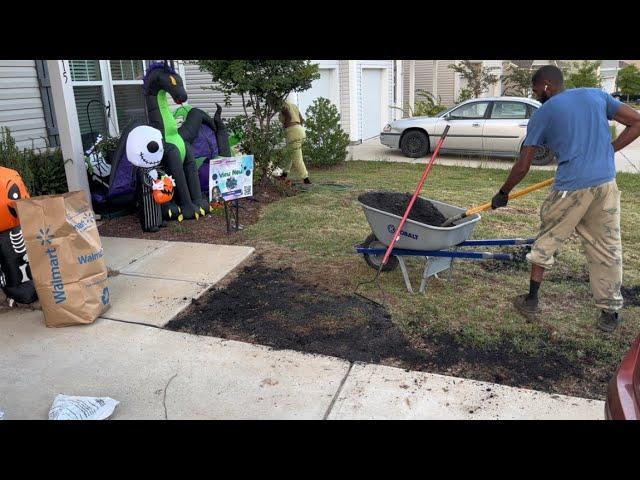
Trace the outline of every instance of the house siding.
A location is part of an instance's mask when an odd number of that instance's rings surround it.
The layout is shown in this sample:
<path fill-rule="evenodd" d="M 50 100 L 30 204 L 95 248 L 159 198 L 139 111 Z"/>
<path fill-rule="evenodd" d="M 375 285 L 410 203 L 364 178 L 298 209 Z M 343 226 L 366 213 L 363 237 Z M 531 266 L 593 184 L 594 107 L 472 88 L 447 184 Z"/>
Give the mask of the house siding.
<path fill-rule="evenodd" d="M 420 90 L 424 90 L 440 97 L 442 102 L 446 106 L 452 106 L 455 101 L 455 72 L 448 66 L 456 61 L 452 60 L 437 60 L 437 84 L 434 92 L 434 75 L 436 60 L 415 60 L 415 92 L 416 96 L 415 101 L 419 100 L 416 93 Z M 409 105 L 410 71 L 410 61 L 403 61 L 403 83 L 404 99 L 403 108 L 407 109 Z"/>
<path fill-rule="evenodd" d="M 443 104 L 448 107 L 453 106 L 455 102 L 455 71 L 448 67 L 453 64 L 455 60 L 440 60 L 438 63 L 438 86 L 437 95 L 440 96 Z"/>
<path fill-rule="evenodd" d="M 0 60 L 0 127 L 8 127 L 19 148 L 41 148 L 46 147 L 48 134 L 46 127 L 45 118 L 39 86 L 35 60 Z"/>
<path fill-rule="evenodd" d="M 222 118 L 229 119 L 244 113 L 241 97 L 238 95 L 232 95 L 230 99 L 231 103 L 229 107 L 225 106 L 225 97 L 223 93 L 217 90 L 203 89 L 203 87 L 210 87 L 214 85 L 210 73 L 200 71 L 199 66 L 190 62 L 185 60 L 184 68 L 185 70 L 185 81 L 188 98 L 188 102 L 191 106 L 202 109 L 212 116 L 215 114 L 217 102 L 222 108 Z"/>

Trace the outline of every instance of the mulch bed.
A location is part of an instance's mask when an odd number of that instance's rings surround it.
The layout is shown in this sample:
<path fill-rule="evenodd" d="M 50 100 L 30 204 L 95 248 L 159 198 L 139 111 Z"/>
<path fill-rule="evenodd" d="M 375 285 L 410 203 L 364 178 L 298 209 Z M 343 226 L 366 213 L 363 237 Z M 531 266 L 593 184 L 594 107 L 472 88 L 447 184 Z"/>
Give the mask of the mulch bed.
<path fill-rule="evenodd" d="M 158 240 L 226 244 L 237 242 L 238 234 L 232 228 L 231 233 L 227 233 L 224 209 L 220 206 L 215 212 L 197 220 L 168 221 L 166 227 L 155 233 L 143 232 L 140 225 L 137 215 L 133 214 L 111 219 L 102 219 L 99 226 L 99 233 L 103 236 L 134 238 Z M 243 226 L 251 225 L 258 221 L 261 209 L 267 204 L 282 199 L 285 194 L 272 185 L 254 186 L 254 197 L 239 199 L 239 223 Z"/>
<path fill-rule="evenodd" d="M 358 200 L 362 203 L 376 209 L 391 213 L 398 216 L 403 217 L 406 210 L 413 195 L 408 193 L 384 192 L 367 192 L 359 195 Z M 448 219 L 429 201 L 418 197 L 413 206 L 408 218 L 417 222 L 429 225 L 440 226 Z"/>
<path fill-rule="evenodd" d="M 339 357 L 351 361 L 378 363 L 414 370 L 433 372 L 558 393 L 604 399 L 607 380 L 613 372 L 594 372 L 587 357 L 579 365 L 571 361 L 565 353 L 573 348 L 553 338 L 545 339 L 545 347 L 535 354 L 520 354 L 508 335 L 500 339 L 498 348 L 489 351 L 471 348 L 461 344 L 454 334 L 439 332 L 409 337 L 394 324 L 387 310 L 360 298 L 331 291 L 298 268 L 274 266 L 260 255 L 251 264 L 247 265 L 232 279 L 207 293 L 165 326 L 171 330 L 218 337 L 270 346 L 276 349 L 287 349 Z"/>

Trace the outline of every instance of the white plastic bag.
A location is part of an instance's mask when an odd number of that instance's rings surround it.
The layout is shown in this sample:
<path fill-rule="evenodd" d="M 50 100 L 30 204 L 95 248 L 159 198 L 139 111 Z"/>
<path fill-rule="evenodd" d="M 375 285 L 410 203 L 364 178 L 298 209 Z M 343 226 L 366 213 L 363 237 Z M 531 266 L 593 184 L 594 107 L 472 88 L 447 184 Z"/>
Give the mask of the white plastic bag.
<path fill-rule="evenodd" d="M 71 396 L 59 394 L 57 395 L 49 412 L 49 420 L 103 420 L 109 418 L 113 413 L 116 407 L 120 402 L 108 397 L 91 397 Z"/>

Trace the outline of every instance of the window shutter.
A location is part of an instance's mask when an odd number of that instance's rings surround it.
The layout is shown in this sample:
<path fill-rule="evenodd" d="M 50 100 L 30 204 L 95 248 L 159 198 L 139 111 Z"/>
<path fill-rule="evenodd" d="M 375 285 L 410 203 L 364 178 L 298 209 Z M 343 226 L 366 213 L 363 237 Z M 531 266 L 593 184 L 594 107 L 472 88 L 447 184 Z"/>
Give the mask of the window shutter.
<path fill-rule="evenodd" d="M 40 92 L 44 113 L 45 124 L 48 136 L 48 146 L 53 147 L 60 146 L 57 123 L 56 121 L 49 74 L 45 60 L 36 60 L 35 62 Z"/>

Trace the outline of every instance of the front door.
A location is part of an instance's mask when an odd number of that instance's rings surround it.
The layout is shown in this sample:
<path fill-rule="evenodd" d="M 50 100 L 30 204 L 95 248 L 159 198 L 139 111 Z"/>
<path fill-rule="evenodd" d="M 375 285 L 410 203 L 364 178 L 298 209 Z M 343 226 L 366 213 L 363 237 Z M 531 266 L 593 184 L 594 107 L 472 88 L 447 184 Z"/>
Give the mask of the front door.
<path fill-rule="evenodd" d="M 483 132 L 485 124 L 485 117 L 490 102 L 486 101 L 478 101 L 465 104 L 455 109 L 449 113 L 449 118 L 447 122 L 451 127 L 442 148 L 447 150 L 470 151 L 481 151 L 483 147 Z"/>
<path fill-rule="evenodd" d="M 366 68 L 362 70 L 362 135 L 364 140 L 379 136 L 382 129 L 382 69 Z"/>

